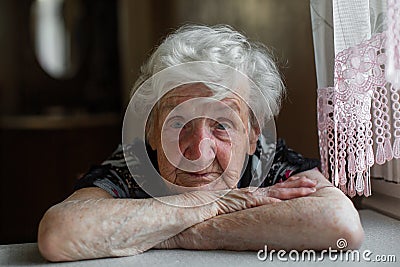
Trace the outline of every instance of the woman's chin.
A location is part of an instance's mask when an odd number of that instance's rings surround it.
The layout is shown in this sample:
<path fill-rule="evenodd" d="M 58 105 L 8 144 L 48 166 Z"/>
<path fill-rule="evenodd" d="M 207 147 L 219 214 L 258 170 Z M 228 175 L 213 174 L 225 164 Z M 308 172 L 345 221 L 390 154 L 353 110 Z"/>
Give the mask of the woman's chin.
<path fill-rule="evenodd" d="M 209 182 L 205 182 L 187 183 L 182 183 L 176 184 L 176 188 L 183 192 L 198 191 L 211 191 L 224 190 L 229 189 L 236 188 L 236 186 L 230 187 L 221 179 L 220 179 L 213 181 Z"/>
<path fill-rule="evenodd" d="M 223 175 L 222 177 L 221 174 L 213 173 L 203 174 L 185 173 L 181 173 L 176 175 L 176 179 L 168 179 L 169 181 L 173 180 L 173 183 L 169 182 L 166 183 L 168 188 L 170 189 L 173 194 L 179 194 L 187 192 L 196 191 L 212 191 L 232 189 L 237 188 L 237 182 L 233 181 L 233 179 L 223 179 Z M 232 183 L 228 183 L 224 180 L 227 180 Z"/>

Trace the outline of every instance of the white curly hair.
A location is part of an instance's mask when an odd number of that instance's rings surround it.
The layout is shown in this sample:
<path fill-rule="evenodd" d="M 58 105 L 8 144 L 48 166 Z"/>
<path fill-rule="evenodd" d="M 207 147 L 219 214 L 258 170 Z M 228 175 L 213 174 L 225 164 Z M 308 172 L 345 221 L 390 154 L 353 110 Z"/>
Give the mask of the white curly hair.
<path fill-rule="evenodd" d="M 268 48 L 264 45 L 258 42 L 251 41 L 242 34 L 227 25 L 217 25 L 213 26 L 197 25 L 185 25 L 166 37 L 162 43 L 156 48 L 145 64 L 142 65 L 139 77 L 135 83 L 131 92 L 132 96 L 143 83 L 157 73 L 168 68 L 185 63 L 196 62 L 210 62 L 224 64 L 244 74 L 251 80 L 250 89 L 247 100 L 252 109 L 250 121 L 253 126 L 260 127 L 253 124 L 257 123 L 255 116 L 266 117 L 262 114 L 266 108 L 265 99 L 269 108 L 269 112 L 275 117 L 279 112 L 282 98 L 285 94 L 285 87 L 278 69 Z M 156 96 L 160 94 L 152 89 L 155 92 L 146 92 L 142 93 L 143 101 L 151 103 Z M 147 125 L 153 125 L 153 116 L 151 113 Z M 212 86 L 212 90 L 216 93 L 222 88 Z M 264 99 L 260 99 L 260 90 Z M 257 93 L 252 93 L 252 90 L 257 90 Z"/>

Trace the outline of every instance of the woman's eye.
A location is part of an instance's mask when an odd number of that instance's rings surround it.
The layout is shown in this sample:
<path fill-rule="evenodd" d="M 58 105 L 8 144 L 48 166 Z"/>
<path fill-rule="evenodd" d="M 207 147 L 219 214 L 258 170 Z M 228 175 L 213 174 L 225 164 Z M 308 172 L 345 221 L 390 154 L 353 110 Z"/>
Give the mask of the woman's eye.
<path fill-rule="evenodd" d="M 171 127 L 174 128 L 181 128 L 185 125 L 181 122 L 179 121 L 175 121 L 171 123 Z"/>
<path fill-rule="evenodd" d="M 217 123 L 216 128 L 219 130 L 226 130 L 230 129 L 230 128 L 229 124 L 225 123 Z"/>

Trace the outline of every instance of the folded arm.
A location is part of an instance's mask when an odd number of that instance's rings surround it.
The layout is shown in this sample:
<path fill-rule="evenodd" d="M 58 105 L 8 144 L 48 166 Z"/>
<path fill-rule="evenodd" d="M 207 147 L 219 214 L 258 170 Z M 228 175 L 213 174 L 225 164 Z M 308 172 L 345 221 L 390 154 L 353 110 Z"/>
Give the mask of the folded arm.
<path fill-rule="evenodd" d="M 215 217 L 193 226 L 179 234 L 157 245 L 156 248 L 216 249 L 241 250 L 256 250 L 263 249 L 266 244 L 271 249 L 317 249 L 335 248 L 338 238 L 345 238 L 348 243 L 348 248 L 358 248 L 361 244 L 364 235 L 358 214 L 350 200 L 339 190 L 326 180 L 318 170 L 310 170 L 299 174 L 296 176 L 304 176 L 317 181 L 316 192 L 304 197 L 295 198 Z M 276 189 L 276 194 L 270 196 L 282 198 L 289 192 Z"/>
<path fill-rule="evenodd" d="M 67 261 L 107 257 L 134 255 L 145 251 L 165 240 L 176 235 L 194 225 L 219 215 L 270 203 L 279 200 L 269 197 L 265 190 L 259 190 L 255 192 L 245 189 L 238 189 L 230 191 L 200 191 L 165 197 L 168 203 L 176 203 L 176 205 L 168 205 L 157 199 L 114 199 L 106 192 L 99 188 L 85 188 L 77 191 L 67 199 L 49 209 L 40 222 L 38 234 L 38 243 L 39 249 L 43 256 L 51 261 Z M 211 203 L 206 205 L 200 205 L 203 203 Z"/>

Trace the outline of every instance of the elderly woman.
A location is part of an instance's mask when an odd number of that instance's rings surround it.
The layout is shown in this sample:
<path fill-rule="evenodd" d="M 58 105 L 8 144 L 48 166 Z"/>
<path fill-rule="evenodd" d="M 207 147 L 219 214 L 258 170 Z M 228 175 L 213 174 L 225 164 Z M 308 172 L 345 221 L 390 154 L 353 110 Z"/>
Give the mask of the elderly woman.
<path fill-rule="evenodd" d="M 142 68 L 140 76 L 133 89 L 134 97 L 140 96 L 141 87 L 156 74 L 165 71 L 172 81 L 182 73 L 197 73 L 196 68 L 191 68 L 191 63 L 210 64 L 207 76 L 224 77 L 225 73 L 218 72 L 228 67 L 248 78 L 247 82 L 232 82 L 231 76 L 222 80 L 231 82 L 232 90 L 224 90 L 207 78 L 193 82 L 168 82 L 170 89 L 162 91 L 165 86 L 150 86 L 141 91 L 143 96 L 153 94 L 157 96 L 144 126 L 146 139 L 143 146 L 135 142 L 121 146 L 101 166 L 95 166 L 77 182 L 76 191 L 67 199 L 49 209 L 44 216 L 39 227 L 38 244 L 42 255 L 50 261 L 68 261 L 103 257 L 136 255 L 152 248 L 164 248 L 250 250 L 261 250 L 266 245 L 271 249 L 324 249 L 335 246 L 338 238 L 346 238 L 349 248 L 358 248 L 363 240 L 363 232 L 357 212 L 348 198 L 328 181 L 317 169 L 318 161 L 304 158 L 287 147 L 282 139 L 274 143 L 275 153 L 269 162 L 262 159 L 268 149 L 265 140 L 269 138 L 262 128 L 266 127 L 263 123 L 263 102 L 269 115 L 277 115 L 281 97 L 284 90 L 278 71 L 267 50 L 264 46 L 249 41 L 246 37 L 227 26 L 184 26 L 166 38 Z M 151 187 L 164 188 L 155 194 L 146 185 L 146 181 L 158 180 Z M 150 166 L 141 161 L 142 146 L 149 156 Z M 182 71 L 167 73 L 178 66 L 183 66 Z M 131 128 L 124 125 L 124 134 L 129 134 Z M 266 174 L 260 179 L 261 170 L 269 170 Z M 225 67 L 213 68 L 215 63 Z M 152 168 L 155 172 L 146 172 Z M 161 178 L 156 180 L 157 173 Z"/>

